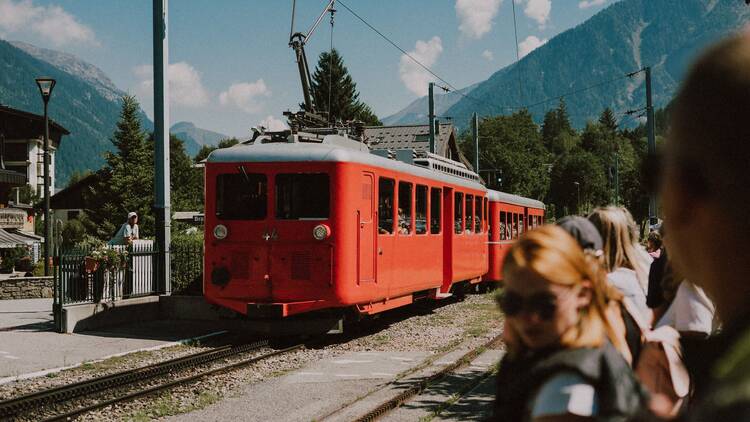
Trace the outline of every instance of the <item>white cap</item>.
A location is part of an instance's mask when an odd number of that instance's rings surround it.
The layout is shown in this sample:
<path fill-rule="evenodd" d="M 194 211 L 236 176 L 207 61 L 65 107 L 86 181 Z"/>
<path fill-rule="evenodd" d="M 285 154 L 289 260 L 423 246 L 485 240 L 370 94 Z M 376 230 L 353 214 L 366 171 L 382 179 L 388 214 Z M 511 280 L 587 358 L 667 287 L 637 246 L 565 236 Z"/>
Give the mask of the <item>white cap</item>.
<path fill-rule="evenodd" d="M 133 217 L 137 217 L 137 213 L 132 211 L 128 213 L 128 219 L 132 218 Z"/>

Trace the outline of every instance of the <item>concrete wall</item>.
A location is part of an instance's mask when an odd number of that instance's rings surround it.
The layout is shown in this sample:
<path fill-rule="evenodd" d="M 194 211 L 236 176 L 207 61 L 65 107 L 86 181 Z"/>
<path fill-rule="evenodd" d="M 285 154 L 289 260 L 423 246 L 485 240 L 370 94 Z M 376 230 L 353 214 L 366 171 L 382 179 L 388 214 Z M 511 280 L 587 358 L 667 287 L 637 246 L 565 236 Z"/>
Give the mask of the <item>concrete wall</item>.
<path fill-rule="evenodd" d="M 0 280 L 0 300 L 13 299 L 48 298 L 53 298 L 53 277 L 19 277 Z"/>

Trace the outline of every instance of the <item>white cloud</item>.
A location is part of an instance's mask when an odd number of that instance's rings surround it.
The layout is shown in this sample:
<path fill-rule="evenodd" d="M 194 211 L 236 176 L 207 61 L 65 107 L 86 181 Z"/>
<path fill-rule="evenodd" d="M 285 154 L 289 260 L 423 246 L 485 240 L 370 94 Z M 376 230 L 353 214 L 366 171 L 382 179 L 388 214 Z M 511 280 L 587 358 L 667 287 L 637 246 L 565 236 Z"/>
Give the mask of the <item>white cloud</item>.
<path fill-rule="evenodd" d="M 185 62 L 177 62 L 169 65 L 168 70 L 170 103 L 177 106 L 190 107 L 200 107 L 208 104 L 210 100 L 210 95 L 202 83 L 201 74 L 189 64 Z M 143 99 L 149 99 L 153 98 L 153 69 L 152 65 L 141 65 L 135 67 L 133 71 L 139 81 L 136 91 L 139 96 Z"/>
<path fill-rule="evenodd" d="M 524 10 L 525 15 L 534 20 L 541 26 L 545 25 L 549 19 L 550 14 L 551 10 L 551 0 L 527 0 L 526 6 Z"/>
<path fill-rule="evenodd" d="M 584 9 L 591 7 L 603 5 L 608 0 L 581 0 L 583 1 L 579 1 L 579 8 Z"/>
<path fill-rule="evenodd" d="M 493 61 L 494 59 L 494 54 L 489 50 L 484 50 L 481 55 L 482 55 L 482 57 L 489 61 Z"/>
<path fill-rule="evenodd" d="M 232 85 L 225 91 L 219 95 L 220 104 L 226 106 L 235 106 L 241 110 L 251 114 L 259 112 L 264 104 L 259 100 L 263 97 L 269 97 L 271 93 L 262 78 L 254 82 L 250 83 L 246 82 L 238 83 Z"/>
<path fill-rule="evenodd" d="M 493 19 L 497 14 L 502 0 L 456 0 L 455 8 L 460 22 L 459 29 L 463 35 L 476 39 L 480 39 L 484 35 L 490 31 L 493 24 Z"/>
<path fill-rule="evenodd" d="M 533 36 L 528 36 L 525 40 L 519 43 L 519 53 L 520 57 L 523 57 L 531 52 L 537 48 L 545 44 L 549 39 L 545 39 L 541 40 L 535 36 L 531 35 Z"/>
<path fill-rule="evenodd" d="M 281 131 L 289 128 L 283 120 L 278 119 L 271 115 L 269 115 L 258 123 L 265 128 L 270 131 Z"/>
<path fill-rule="evenodd" d="M 434 78 L 428 72 L 408 57 L 406 55 L 402 55 L 400 60 L 399 69 L 400 78 L 408 90 L 419 96 L 423 96 L 427 94 L 428 90 L 428 83 Z M 409 52 L 410 55 L 427 67 L 432 66 L 437 60 L 443 50 L 441 39 L 437 36 L 435 36 L 427 42 L 420 40 L 416 42 L 415 49 Z"/>
<path fill-rule="evenodd" d="M 35 6 L 31 0 L 0 0 L 0 31 L 7 36 L 28 33 L 39 36 L 57 47 L 69 44 L 76 44 L 99 45 L 94 33 L 91 28 L 77 21 L 76 18 L 58 6 Z"/>

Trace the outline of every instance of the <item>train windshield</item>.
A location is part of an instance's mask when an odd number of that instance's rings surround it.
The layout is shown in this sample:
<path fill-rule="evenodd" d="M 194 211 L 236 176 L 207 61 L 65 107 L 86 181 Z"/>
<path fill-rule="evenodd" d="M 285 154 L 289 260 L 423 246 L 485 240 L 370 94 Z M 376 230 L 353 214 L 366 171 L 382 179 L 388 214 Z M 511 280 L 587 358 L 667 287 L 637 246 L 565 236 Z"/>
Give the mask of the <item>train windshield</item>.
<path fill-rule="evenodd" d="M 314 173 L 316 174 L 278 174 L 275 179 L 276 191 L 276 218 L 286 220 L 317 219 L 328 219 L 330 212 L 330 197 L 329 178 L 328 174 Z"/>
<path fill-rule="evenodd" d="M 265 174 L 243 173 L 237 174 L 221 174 L 217 176 L 216 185 L 216 215 L 219 219 L 230 220 L 260 220 L 265 219 L 267 206 L 267 178 Z"/>

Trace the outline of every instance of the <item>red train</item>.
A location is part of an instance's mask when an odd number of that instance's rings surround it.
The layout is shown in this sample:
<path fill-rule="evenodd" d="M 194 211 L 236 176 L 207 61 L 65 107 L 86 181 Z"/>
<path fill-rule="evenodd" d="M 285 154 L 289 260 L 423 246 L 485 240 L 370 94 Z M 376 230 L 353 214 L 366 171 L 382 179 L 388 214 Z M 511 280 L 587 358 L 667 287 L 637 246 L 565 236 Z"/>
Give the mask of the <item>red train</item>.
<path fill-rule="evenodd" d="M 461 164 L 433 154 L 397 150 L 398 160 L 373 154 L 365 144 L 335 133 L 296 132 L 286 131 L 256 136 L 254 142 L 212 152 L 206 163 L 204 294 L 208 301 L 256 319 L 276 319 L 311 312 L 370 315 L 427 298 L 446 298 L 456 286 L 501 280 L 501 259 L 510 240 L 543 222 L 544 203 L 484 188 L 477 175 Z"/>

